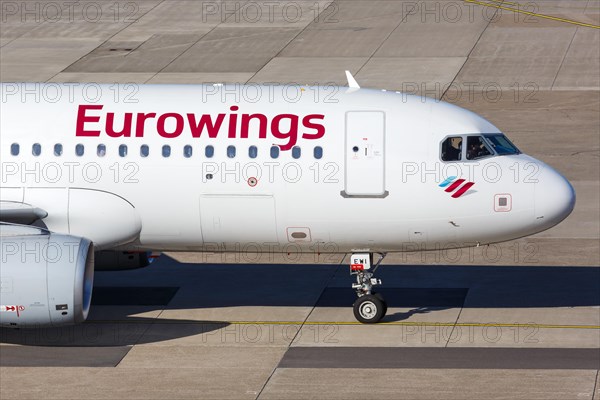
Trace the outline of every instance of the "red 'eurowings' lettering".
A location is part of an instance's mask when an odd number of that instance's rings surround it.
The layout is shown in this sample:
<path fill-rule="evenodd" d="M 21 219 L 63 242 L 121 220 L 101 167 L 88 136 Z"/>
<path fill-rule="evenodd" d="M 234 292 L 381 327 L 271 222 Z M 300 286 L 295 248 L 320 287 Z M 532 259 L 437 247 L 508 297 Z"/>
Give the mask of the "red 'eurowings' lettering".
<path fill-rule="evenodd" d="M 156 117 L 156 113 L 139 113 L 137 114 L 136 123 L 136 137 L 143 137 L 144 133 L 144 131 L 145 121 L 150 118 L 154 118 Z"/>
<path fill-rule="evenodd" d="M 237 115 L 238 114 L 231 114 L 229 119 L 228 136 L 230 138 L 235 138 L 236 136 Z M 237 106 L 233 106 L 229 108 L 232 111 L 236 111 L 240 108 Z"/>
<path fill-rule="evenodd" d="M 316 130 L 316 133 L 305 133 L 301 136 L 305 139 L 313 140 L 322 138 L 325 133 L 325 128 L 322 124 L 311 122 L 311 120 L 316 119 L 323 120 L 325 116 L 318 114 L 311 114 L 304 117 L 302 121 L 304 127 Z"/>
<path fill-rule="evenodd" d="M 160 136 L 167 138 L 174 138 L 179 136 L 183 131 L 184 125 L 184 121 L 183 116 L 177 113 L 167 113 L 162 115 L 158 118 L 157 125 L 157 130 Z M 171 132 L 167 132 L 165 125 L 166 125 L 167 118 L 175 118 L 175 129 Z"/>
<path fill-rule="evenodd" d="M 98 129 L 91 130 L 89 124 L 97 124 L 104 125 L 104 131 L 110 138 L 131 137 L 133 132 L 139 138 L 150 132 L 155 132 L 162 137 L 170 139 L 179 137 L 188 129 L 193 138 L 200 138 L 204 132 L 212 139 L 217 137 L 222 128 L 227 130 L 227 137 L 232 139 L 239 138 L 246 139 L 251 135 L 250 130 L 257 132 L 259 139 L 267 139 L 267 130 L 276 139 L 286 140 L 286 143 L 279 145 L 282 151 L 291 149 L 297 142 L 300 134 L 303 139 L 314 140 L 322 138 L 325 134 L 325 128 L 323 121 L 326 115 L 320 114 L 311 114 L 301 117 L 295 114 L 278 114 L 273 116 L 270 122 L 268 116 L 262 113 L 246 114 L 239 114 L 242 123 L 238 124 L 238 113 L 239 107 L 235 105 L 228 108 L 233 113 L 203 114 L 188 113 L 184 114 L 170 112 L 161 114 L 153 113 L 138 113 L 134 114 L 130 112 L 123 113 L 122 125 L 117 121 L 121 120 L 115 112 L 107 112 L 94 115 L 93 110 L 103 110 L 104 105 L 79 105 L 77 114 L 76 129 L 76 136 L 99 137 L 102 131 Z M 302 127 L 308 130 L 300 133 Z M 224 123 L 227 116 L 228 122 Z"/>
<path fill-rule="evenodd" d="M 120 131 L 116 131 L 114 125 L 115 113 L 109 112 L 111 113 L 107 113 L 106 127 L 106 131 L 107 135 L 114 138 L 119 137 L 131 137 L 132 121 L 132 113 L 125 113 L 124 116 L 123 126 Z"/>
<path fill-rule="evenodd" d="M 103 107 L 103 105 L 80 105 L 78 109 L 77 117 L 76 132 L 76 136 L 87 136 L 96 137 L 100 135 L 100 130 L 86 131 L 84 126 L 86 122 L 100 122 L 100 116 L 86 116 L 86 110 L 101 110 Z"/>
<path fill-rule="evenodd" d="M 259 131 L 259 139 L 267 139 L 267 129 L 268 121 L 267 117 L 263 114 L 242 114 L 240 134 L 240 138 L 248 138 L 249 135 L 250 123 L 252 119 L 258 119 L 259 127 L 258 125 Z"/>
<path fill-rule="evenodd" d="M 225 114 L 218 114 L 217 118 L 216 123 L 213 124 L 212 117 L 210 114 L 203 114 L 198 122 L 196 122 L 196 115 L 192 113 L 188 113 L 187 116 L 190 126 L 192 137 L 199 138 L 206 125 L 208 136 L 211 138 L 216 138 L 219 132 L 219 130 L 225 116 Z"/>
<path fill-rule="evenodd" d="M 271 131 L 274 137 L 280 139 L 288 139 L 287 143 L 283 145 L 280 145 L 281 150 L 283 151 L 291 149 L 297 142 L 298 126 L 298 116 L 291 114 L 281 114 L 275 116 L 272 121 L 271 126 Z M 287 132 L 282 131 L 282 125 L 285 126 L 289 125 Z M 285 121 L 286 118 L 289 121 Z"/>

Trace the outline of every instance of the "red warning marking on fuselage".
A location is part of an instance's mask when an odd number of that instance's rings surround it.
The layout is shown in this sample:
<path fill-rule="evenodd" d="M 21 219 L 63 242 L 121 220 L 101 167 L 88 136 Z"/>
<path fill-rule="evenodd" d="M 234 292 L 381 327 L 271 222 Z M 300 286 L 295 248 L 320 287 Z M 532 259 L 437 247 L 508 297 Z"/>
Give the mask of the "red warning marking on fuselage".
<path fill-rule="evenodd" d="M 21 305 L 15 306 L 17 305 L 4 305 L 0 306 L 0 312 L 16 312 L 18 318 L 19 316 L 20 318 L 20 312 L 24 311 L 25 309 L 25 307 Z"/>

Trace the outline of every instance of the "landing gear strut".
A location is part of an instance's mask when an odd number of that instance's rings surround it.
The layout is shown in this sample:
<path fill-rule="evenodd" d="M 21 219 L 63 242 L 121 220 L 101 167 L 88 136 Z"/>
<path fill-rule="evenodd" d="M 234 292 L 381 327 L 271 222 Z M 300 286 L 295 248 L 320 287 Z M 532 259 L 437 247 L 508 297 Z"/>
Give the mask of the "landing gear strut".
<path fill-rule="evenodd" d="M 356 291 L 358 298 L 353 305 L 353 309 L 355 317 L 360 323 L 377 323 L 384 317 L 387 311 L 387 305 L 381 294 L 373 292 L 373 287 L 381 284 L 381 280 L 373 277 L 375 272 L 385 257 L 386 253 L 378 253 L 379 259 L 373 264 L 373 253 L 355 253 L 351 255 L 350 271 L 351 275 L 356 275 L 356 282 L 351 287 Z"/>

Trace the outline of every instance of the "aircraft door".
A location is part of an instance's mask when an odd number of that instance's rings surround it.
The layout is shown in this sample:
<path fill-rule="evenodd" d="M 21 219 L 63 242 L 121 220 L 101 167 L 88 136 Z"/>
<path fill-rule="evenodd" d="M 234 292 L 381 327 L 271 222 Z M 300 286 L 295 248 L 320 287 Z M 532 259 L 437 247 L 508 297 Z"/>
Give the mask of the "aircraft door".
<path fill-rule="evenodd" d="M 388 194 L 385 189 L 385 113 L 381 111 L 352 111 L 346 113 L 345 124 L 345 191 L 341 194 L 346 197 L 358 196 L 363 197 L 384 197 Z"/>
<path fill-rule="evenodd" d="M 256 245 L 252 249 L 256 249 L 257 246 L 262 249 L 279 242 L 278 241 L 275 206 L 275 198 L 271 195 L 244 195 L 222 194 L 205 194 L 200 197 L 200 204 L 201 226 L 205 245 L 226 245 L 226 250 L 234 250 L 237 244 L 244 245 L 251 244 Z"/>

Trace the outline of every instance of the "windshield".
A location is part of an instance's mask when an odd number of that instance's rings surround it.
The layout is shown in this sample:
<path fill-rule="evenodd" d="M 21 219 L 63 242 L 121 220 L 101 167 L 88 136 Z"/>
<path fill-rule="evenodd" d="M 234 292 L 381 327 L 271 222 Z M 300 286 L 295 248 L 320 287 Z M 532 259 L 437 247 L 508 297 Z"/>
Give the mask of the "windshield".
<path fill-rule="evenodd" d="M 490 156 L 492 153 L 481 136 L 467 136 L 467 154 L 466 156 L 467 160 L 474 160 L 485 157 Z"/>
<path fill-rule="evenodd" d="M 495 151 L 499 155 L 519 154 L 521 152 L 517 148 L 507 137 L 502 134 L 485 134 L 484 136 Z"/>

